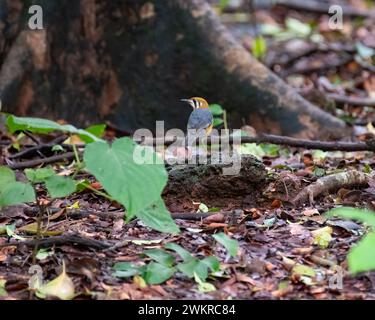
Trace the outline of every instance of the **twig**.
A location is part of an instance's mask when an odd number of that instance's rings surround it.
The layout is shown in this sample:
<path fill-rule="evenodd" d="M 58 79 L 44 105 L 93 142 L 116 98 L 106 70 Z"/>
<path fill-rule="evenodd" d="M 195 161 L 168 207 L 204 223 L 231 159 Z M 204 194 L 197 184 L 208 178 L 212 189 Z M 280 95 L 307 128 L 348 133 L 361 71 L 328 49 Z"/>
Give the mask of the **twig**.
<path fill-rule="evenodd" d="M 344 96 L 337 94 L 327 94 L 328 98 L 333 100 L 338 103 L 345 104 L 349 104 L 355 106 L 364 106 L 375 107 L 375 99 L 371 98 L 365 98 L 348 96 Z"/>
<path fill-rule="evenodd" d="M 37 159 L 28 161 L 11 163 L 7 164 L 8 167 L 12 169 L 21 169 L 35 167 L 44 164 L 48 164 L 57 162 L 65 160 L 71 160 L 75 158 L 74 152 L 68 152 L 66 153 L 49 157 L 41 159 Z"/>
<path fill-rule="evenodd" d="M 344 187 L 367 185 L 369 178 L 367 174 L 354 170 L 350 170 L 352 171 L 342 172 L 326 176 L 319 179 L 315 182 L 305 188 L 291 201 L 294 205 L 298 205 L 303 203 L 309 200 L 310 204 L 314 203 L 314 198 L 323 193 L 338 189 Z"/>
<path fill-rule="evenodd" d="M 39 247 L 50 247 L 54 245 L 61 245 L 72 244 L 84 246 L 93 248 L 98 250 L 102 250 L 111 246 L 111 244 L 105 241 L 101 241 L 87 238 L 83 238 L 77 235 L 65 235 L 61 236 L 58 236 L 41 239 L 39 242 Z M 3 244 L 0 244 L 0 248 L 5 247 L 14 246 L 18 247 L 24 245 L 31 247 L 35 246 L 38 240 L 30 240 L 28 241 L 11 242 Z"/>
<path fill-rule="evenodd" d="M 35 137 L 31 134 L 32 133 L 26 130 L 24 130 L 23 133 L 35 143 L 35 144 L 40 145 L 40 141 Z"/>
<path fill-rule="evenodd" d="M 67 209 L 67 213 L 69 217 L 76 219 L 85 218 L 91 215 L 97 216 L 104 219 L 108 219 L 112 220 L 125 218 L 124 217 L 126 213 L 123 211 L 106 211 L 108 212 L 95 211 L 80 209 Z M 200 220 L 212 216 L 212 215 L 220 213 L 224 215 L 230 215 L 234 213 L 237 214 L 243 213 L 241 209 L 239 213 L 235 210 L 236 211 L 221 211 L 217 212 L 197 213 L 190 213 L 192 212 L 184 213 L 171 213 L 172 219 L 191 220 Z M 34 207 L 25 207 L 25 213 L 29 213 L 38 214 L 38 208 Z M 57 212 L 61 210 L 61 208 L 50 208 L 49 210 L 52 214 Z"/>
<path fill-rule="evenodd" d="M 375 145 L 370 142 L 349 142 L 319 141 L 300 139 L 284 136 L 262 134 L 256 137 L 240 137 L 240 143 L 268 143 L 308 149 L 318 149 L 324 151 L 346 151 L 350 152 L 357 151 L 375 151 Z M 21 169 L 33 167 L 45 164 L 53 163 L 65 160 L 71 160 L 75 157 L 74 152 L 68 152 L 63 154 L 49 157 L 41 159 L 37 159 L 28 161 L 12 163 L 7 164 L 10 169 Z M 176 141 L 173 139 L 157 139 L 138 141 L 139 142 L 143 142 L 147 144 L 169 145 Z M 235 138 L 238 142 L 238 137 L 234 138 L 230 135 L 229 142 L 232 145 Z M 211 145 L 211 138 L 209 137 L 206 144 Z M 217 141 L 213 142 L 217 144 Z"/>
<path fill-rule="evenodd" d="M 294 74 L 306 74 L 314 72 L 322 71 L 323 70 L 341 67 L 347 64 L 353 60 L 352 56 L 347 55 L 340 58 L 337 59 L 337 60 L 325 63 L 324 64 L 322 60 L 322 63 L 308 64 L 301 66 L 296 65 L 291 68 L 284 71 L 283 74 L 284 77 Z"/>
<path fill-rule="evenodd" d="M 307 11 L 312 12 L 324 14 L 328 15 L 329 11 L 330 5 L 329 3 L 325 3 L 321 1 L 317 2 L 317 1 L 284 0 L 283 0 L 274 0 L 273 4 L 283 6 L 297 10 Z M 375 10 L 366 10 L 358 9 L 352 6 L 340 5 L 342 8 L 344 16 L 358 17 L 371 18 L 375 18 Z"/>
<path fill-rule="evenodd" d="M 309 257 L 311 261 L 315 263 L 320 265 L 329 267 L 333 267 L 337 265 L 336 263 L 330 260 L 320 257 L 316 255 L 312 255 Z"/>
<path fill-rule="evenodd" d="M 29 147 L 15 154 L 9 156 L 8 159 L 13 159 L 23 157 L 37 151 L 44 151 L 45 149 L 49 150 L 50 149 L 54 146 L 59 144 L 65 140 L 66 140 L 66 137 L 64 136 L 60 136 L 50 142 L 44 144 L 40 144 L 36 146 Z"/>
<path fill-rule="evenodd" d="M 304 58 L 317 52 L 333 52 L 340 53 L 344 52 L 351 53 L 355 53 L 356 51 L 355 46 L 349 44 L 333 43 L 321 43 L 317 44 L 312 44 L 306 49 L 296 53 L 292 54 L 285 58 L 279 57 L 267 63 L 272 66 L 277 65 L 282 65 L 286 67 L 291 67 L 298 59 Z"/>
<path fill-rule="evenodd" d="M 375 151 L 375 146 L 369 143 L 361 142 L 346 142 L 324 141 L 318 141 L 312 140 L 300 139 L 284 136 L 266 134 L 262 134 L 255 137 L 241 137 L 240 140 L 241 144 L 246 143 L 269 143 L 279 145 L 309 149 L 318 149 L 324 151 L 346 151 L 350 152 L 357 151 Z M 173 139 L 162 139 L 156 138 L 156 139 L 141 141 L 148 145 L 157 145 L 169 145 L 177 141 Z M 232 144 L 234 139 L 231 135 L 229 138 L 229 143 Z M 212 140 L 209 136 L 206 143 L 210 145 Z M 235 137 L 236 141 L 238 141 L 239 137 Z M 216 138 L 213 143 L 217 143 Z"/>

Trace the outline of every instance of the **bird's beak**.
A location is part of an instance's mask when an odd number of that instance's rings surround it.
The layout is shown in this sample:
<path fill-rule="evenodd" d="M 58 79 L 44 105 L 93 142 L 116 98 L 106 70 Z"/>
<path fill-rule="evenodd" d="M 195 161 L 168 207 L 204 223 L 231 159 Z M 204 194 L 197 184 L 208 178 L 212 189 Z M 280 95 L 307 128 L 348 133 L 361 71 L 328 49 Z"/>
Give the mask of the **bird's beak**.
<path fill-rule="evenodd" d="M 181 99 L 182 102 L 186 102 L 187 103 L 193 108 L 194 108 L 194 104 L 193 100 L 189 99 Z"/>

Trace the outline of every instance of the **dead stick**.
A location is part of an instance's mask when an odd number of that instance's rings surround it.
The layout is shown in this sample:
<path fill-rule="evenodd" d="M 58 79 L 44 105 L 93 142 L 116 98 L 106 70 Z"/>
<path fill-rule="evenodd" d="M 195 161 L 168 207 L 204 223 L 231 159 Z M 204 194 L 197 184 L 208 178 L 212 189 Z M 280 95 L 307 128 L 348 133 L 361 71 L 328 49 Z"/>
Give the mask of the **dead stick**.
<path fill-rule="evenodd" d="M 73 219 L 85 218 L 91 215 L 97 216 L 104 219 L 108 219 L 112 220 L 124 218 L 126 213 L 123 211 L 110 211 L 106 212 L 86 210 L 82 209 L 68 209 L 67 211 L 68 217 L 75 218 Z M 217 214 L 229 215 L 234 214 L 238 215 L 242 213 L 242 210 L 235 210 L 233 211 L 227 211 L 211 212 L 203 213 L 179 212 L 171 213 L 171 217 L 174 219 L 189 220 L 200 220 L 211 216 Z M 38 214 L 38 208 L 34 207 L 29 207 L 24 210 L 27 215 L 27 213 Z M 61 208 L 50 208 L 49 211 L 52 214 L 57 212 L 61 210 Z"/>
<path fill-rule="evenodd" d="M 364 106 L 375 107 L 375 99 L 371 98 L 364 98 L 358 97 L 344 96 L 337 94 L 327 94 L 327 97 L 333 100 L 338 103 L 345 104 L 349 104 L 355 106 Z"/>
<path fill-rule="evenodd" d="M 297 147 L 307 149 L 317 149 L 325 151 L 375 151 L 375 146 L 369 143 L 361 142 L 346 142 L 324 141 L 316 141 L 312 140 L 300 139 L 284 136 L 273 135 L 267 134 L 262 134 L 255 137 L 243 137 L 239 140 L 241 144 L 246 143 L 268 143 L 293 147 Z M 158 138 L 156 139 L 151 139 L 143 141 L 136 141 L 139 142 L 143 142 L 147 145 L 169 145 L 175 142 L 175 139 L 162 139 Z M 214 141 L 209 137 L 206 144 L 218 143 Z M 229 143 L 232 144 L 234 139 L 231 135 L 229 138 Z"/>
<path fill-rule="evenodd" d="M 61 161 L 68 160 L 68 161 L 74 159 L 74 152 L 69 152 L 62 154 L 49 157 L 41 159 L 38 159 L 20 162 L 16 162 L 8 164 L 7 165 L 9 168 L 14 169 L 21 169 L 35 167 L 40 165 L 53 163 Z"/>
<path fill-rule="evenodd" d="M 64 236 L 58 236 L 41 239 L 38 243 L 39 247 L 50 247 L 54 245 L 59 245 L 74 244 L 89 247 L 100 250 L 110 247 L 111 245 L 110 243 L 93 239 L 85 238 L 75 235 L 66 235 Z M 3 244 L 0 244 L 0 248 L 5 247 L 14 246 L 19 247 L 17 246 L 25 245 L 31 247 L 35 246 L 38 240 L 30 240 L 28 241 L 11 242 Z"/>
<path fill-rule="evenodd" d="M 50 142 L 43 144 L 41 144 L 34 146 L 29 147 L 17 153 L 13 154 L 8 157 L 8 159 L 12 159 L 19 158 L 34 152 L 41 151 L 41 152 L 45 150 L 46 149 L 48 150 L 52 148 L 53 146 L 58 145 L 62 142 L 66 140 L 68 138 L 65 136 L 60 136 Z"/>
<path fill-rule="evenodd" d="M 297 10 L 307 11 L 312 12 L 324 14 L 328 15 L 330 6 L 332 6 L 328 3 L 325 3 L 314 1 L 287 0 L 276 0 L 273 4 L 283 6 Z M 366 10 L 358 9 L 352 6 L 340 5 L 342 8 L 344 16 L 358 17 L 371 18 L 375 18 L 375 10 Z"/>
<path fill-rule="evenodd" d="M 345 151 L 349 152 L 358 151 L 375 151 L 375 145 L 369 141 L 368 143 L 362 142 L 346 142 L 324 141 L 319 141 L 300 139 L 284 136 L 263 134 L 256 137 L 241 137 L 240 143 L 268 143 L 308 149 L 317 149 L 325 151 Z M 8 167 L 12 169 L 22 169 L 66 160 L 71 160 L 75 157 L 73 152 L 68 152 L 63 154 L 40 159 L 21 162 L 17 162 L 8 164 Z M 147 144 L 169 145 L 176 141 L 173 139 L 160 139 L 155 139 L 135 142 L 144 142 Z M 229 143 L 233 145 L 234 138 L 229 136 Z M 207 143 L 209 145 L 213 142 L 209 136 Z"/>

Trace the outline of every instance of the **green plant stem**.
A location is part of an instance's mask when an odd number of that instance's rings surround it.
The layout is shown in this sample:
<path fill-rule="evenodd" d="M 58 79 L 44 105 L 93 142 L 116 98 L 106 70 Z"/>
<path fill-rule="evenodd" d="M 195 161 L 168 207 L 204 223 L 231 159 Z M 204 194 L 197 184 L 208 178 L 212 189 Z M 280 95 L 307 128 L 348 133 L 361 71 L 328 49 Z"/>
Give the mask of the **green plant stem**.
<path fill-rule="evenodd" d="M 96 194 L 105 198 L 106 198 L 111 201 L 115 201 L 115 199 L 114 199 L 107 194 L 96 189 L 92 187 L 88 184 L 85 184 L 84 182 L 84 186 L 88 189 Z"/>
<path fill-rule="evenodd" d="M 227 130 L 228 128 L 227 119 L 227 115 L 226 110 L 223 110 L 223 119 L 224 129 Z"/>
<path fill-rule="evenodd" d="M 37 201 L 37 205 L 39 209 L 39 210 L 37 218 L 37 223 L 36 238 L 36 242 L 34 247 L 32 260 L 32 264 L 36 264 L 36 257 L 38 250 L 39 244 L 41 237 L 41 229 L 42 221 L 45 210 L 45 206 L 41 204 L 39 199 L 37 195 L 37 191 L 35 185 L 33 185 Z"/>
<path fill-rule="evenodd" d="M 80 170 L 84 168 L 84 166 L 81 161 L 79 157 L 79 155 L 77 147 L 75 144 L 72 144 L 72 147 L 76 163 L 76 169 L 74 173 L 73 174 L 72 178 L 75 179 Z"/>
<path fill-rule="evenodd" d="M 78 167 L 81 168 L 82 168 L 82 164 L 80 160 L 77 148 L 75 144 L 72 144 L 72 148 L 74 153 L 76 162 Z"/>

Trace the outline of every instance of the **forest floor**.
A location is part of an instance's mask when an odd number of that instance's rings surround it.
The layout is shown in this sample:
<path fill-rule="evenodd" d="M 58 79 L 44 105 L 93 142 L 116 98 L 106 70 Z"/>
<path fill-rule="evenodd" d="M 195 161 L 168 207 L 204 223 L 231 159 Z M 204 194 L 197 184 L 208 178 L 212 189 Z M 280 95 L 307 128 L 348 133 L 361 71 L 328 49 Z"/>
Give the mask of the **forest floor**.
<path fill-rule="evenodd" d="M 45 281 L 56 278 L 61 273 L 62 260 L 78 294 L 76 299 L 375 299 L 375 271 L 352 276 L 348 271 L 347 255 L 350 248 L 365 234 L 366 229 L 362 224 L 337 218 L 328 218 L 325 214 L 329 209 L 342 205 L 375 210 L 375 184 L 370 180 L 367 186 L 353 186 L 336 188 L 298 206 L 291 205 L 289 200 L 305 187 L 322 177 L 334 173 L 352 170 L 368 173 L 375 169 L 373 152 L 328 152 L 270 145 L 255 146 L 248 144 L 242 147 L 242 152 L 256 155 L 263 163 L 267 171 L 268 185 L 255 203 L 230 203 L 219 208 L 207 207 L 198 197 L 168 208 L 172 212 L 196 213 L 210 209 L 212 216 L 200 219 L 175 219 L 182 232 L 174 236 L 153 231 L 137 220 L 124 222 L 121 207 L 90 191 L 77 193 L 64 199 L 51 202 L 42 188 L 38 190 L 41 202 L 55 209 L 48 218 L 48 237 L 64 237 L 39 253 L 37 259 Z M 241 42 L 270 68 L 310 101 L 346 121 L 353 127 L 353 135 L 346 140 L 363 141 L 374 137 L 375 66 L 368 61 L 375 56 L 375 26 L 371 18 L 356 17 L 345 19 L 342 30 L 330 30 L 327 16 L 276 6 L 272 11 L 255 10 L 250 24 L 248 12 L 241 10 L 221 15 L 224 22 Z M 18 236 L 29 240 L 34 237 L 30 225 L 36 221 L 37 209 L 35 205 L 6 208 L 0 214 L 0 299 L 36 299 L 28 290 L 33 247 L 22 244 Z M 215 287 L 215 291 L 204 290 L 193 280 L 178 272 L 166 282 L 156 285 L 146 285 L 141 277 L 122 277 L 114 268 L 115 263 L 124 262 L 141 265 L 151 260 L 142 253 L 147 249 L 161 248 L 168 243 L 176 243 L 198 258 L 213 255 L 221 261 L 221 270 L 205 280 Z M 1 132 L 3 164 L 31 160 L 25 155 L 7 161 L 10 156 L 30 147 L 31 140 L 24 139 L 19 150 L 15 149 L 16 136 Z M 237 256 L 231 258 L 224 248 L 213 239 L 211 235 L 223 231 L 240 244 Z M 71 163 L 53 163 L 55 170 L 67 175 L 72 169 Z M 83 174 L 75 178 L 88 178 L 93 188 L 101 188 L 93 178 Z M 15 224 L 16 233 L 6 233 L 2 227 Z M 357 7 L 364 6 L 365 1 L 352 1 Z M 9 241 L 19 241 L 19 245 L 5 246 Z M 258 47 L 254 50 L 254 39 L 258 34 Z M 106 136 L 113 136 L 115 132 L 108 128 Z M 173 196 L 167 196 L 166 203 L 173 203 Z M 30 153 L 31 158 L 40 158 L 40 154 Z M 19 170 L 18 179 L 24 179 L 23 173 Z M 268 34 L 260 37 L 262 31 Z"/>

